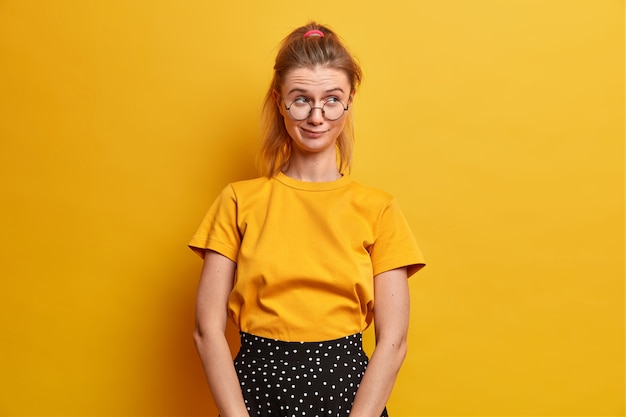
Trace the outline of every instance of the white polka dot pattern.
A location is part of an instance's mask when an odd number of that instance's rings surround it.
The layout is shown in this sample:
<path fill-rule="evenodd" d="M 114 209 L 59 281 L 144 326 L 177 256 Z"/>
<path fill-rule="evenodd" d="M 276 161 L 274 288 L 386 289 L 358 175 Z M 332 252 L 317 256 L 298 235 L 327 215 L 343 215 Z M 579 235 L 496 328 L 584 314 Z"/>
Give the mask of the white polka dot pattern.
<path fill-rule="evenodd" d="M 241 332 L 241 348 L 235 360 L 235 366 L 250 417 L 348 417 L 358 387 L 369 361 L 362 348 L 362 337 L 360 333 L 331 341 L 317 342 L 287 342 L 268 339 Z M 387 417 L 386 408 L 380 417 Z"/>

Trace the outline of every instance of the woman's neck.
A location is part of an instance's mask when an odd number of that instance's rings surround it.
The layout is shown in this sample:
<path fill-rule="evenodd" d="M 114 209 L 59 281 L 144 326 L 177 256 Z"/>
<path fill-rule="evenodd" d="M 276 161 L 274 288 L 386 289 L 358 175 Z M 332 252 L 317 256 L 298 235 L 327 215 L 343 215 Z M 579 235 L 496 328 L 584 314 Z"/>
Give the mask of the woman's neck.
<path fill-rule="evenodd" d="M 327 182 L 334 181 L 342 177 L 341 173 L 339 172 L 335 158 L 319 158 L 320 155 L 312 155 L 308 157 L 304 157 L 294 153 L 290 159 L 289 164 L 283 172 L 287 176 L 301 181 L 312 182 Z"/>

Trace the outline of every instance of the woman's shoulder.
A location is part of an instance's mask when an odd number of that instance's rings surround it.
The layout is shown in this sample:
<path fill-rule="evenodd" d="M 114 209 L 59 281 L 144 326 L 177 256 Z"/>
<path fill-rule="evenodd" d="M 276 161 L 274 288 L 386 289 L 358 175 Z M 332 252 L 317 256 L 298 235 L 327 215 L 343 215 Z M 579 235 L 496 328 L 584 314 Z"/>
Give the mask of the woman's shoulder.
<path fill-rule="evenodd" d="M 248 188 L 252 188 L 257 187 L 266 183 L 270 180 L 268 177 L 262 176 L 264 177 L 258 177 L 249 179 L 239 180 L 228 184 L 234 188 L 241 188 L 243 189 Z"/>
<path fill-rule="evenodd" d="M 369 201 L 377 201 L 383 204 L 389 203 L 390 201 L 394 200 L 394 196 L 388 192 L 379 188 L 363 184 L 359 182 L 352 179 L 349 186 L 351 191 L 356 197 L 360 197 L 368 200 Z"/>
<path fill-rule="evenodd" d="M 270 179 L 266 177 L 258 177 L 256 178 L 240 180 L 231 182 L 225 187 L 227 191 L 233 193 L 236 195 L 247 195 L 251 193 L 256 193 L 267 185 Z"/>

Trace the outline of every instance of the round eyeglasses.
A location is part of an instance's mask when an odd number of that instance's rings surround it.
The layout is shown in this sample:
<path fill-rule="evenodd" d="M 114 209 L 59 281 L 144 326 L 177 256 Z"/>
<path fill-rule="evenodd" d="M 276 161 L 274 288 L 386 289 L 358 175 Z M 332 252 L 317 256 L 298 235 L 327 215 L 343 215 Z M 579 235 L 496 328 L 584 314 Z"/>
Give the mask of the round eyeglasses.
<path fill-rule="evenodd" d="M 323 103 L 321 107 L 313 107 L 310 101 L 303 97 L 295 99 L 289 106 L 284 106 L 293 120 L 299 121 L 307 119 L 311 114 L 314 109 L 320 109 L 324 118 L 330 121 L 337 120 L 343 116 L 344 112 L 348 110 L 349 107 L 345 105 L 335 97 L 332 97 L 322 102 Z"/>

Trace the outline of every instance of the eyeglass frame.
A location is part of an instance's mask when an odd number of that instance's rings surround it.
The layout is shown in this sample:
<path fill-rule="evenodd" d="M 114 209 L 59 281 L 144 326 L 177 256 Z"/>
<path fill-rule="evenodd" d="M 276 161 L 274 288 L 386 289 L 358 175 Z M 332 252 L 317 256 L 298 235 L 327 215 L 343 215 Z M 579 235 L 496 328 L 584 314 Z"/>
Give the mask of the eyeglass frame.
<path fill-rule="evenodd" d="M 303 97 L 299 97 L 295 99 L 287 106 L 283 97 L 282 99 L 283 103 L 286 110 L 290 118 L 295 121 L 300 121 L 308 119 L 312 114 L 313 110 L 320 109 L 322 113 L 322 117 L 329 121 L 335 121 L 341 119 L 349 109 L 350 104 L 352 97 L 350 96 L 348 100 L 348 105 L 344 105 L 342 101 L 335 97 L 338 103 L 340 103 L 343 109 L 342 115 L 335 119 L 330 119 L 325 116 L 324 107 L 332 97 L 327 100 L 322 101 L 323 105 L 320 107 L 316 107 L 312 106 L 310 100 L 306 100 L 306 103 L 310 106 L 310 110 L 306 117 L 299 119 L 294 118 L 290 111 L 290 109 L 296 101 Z"/>

